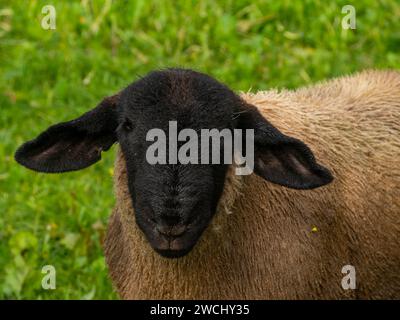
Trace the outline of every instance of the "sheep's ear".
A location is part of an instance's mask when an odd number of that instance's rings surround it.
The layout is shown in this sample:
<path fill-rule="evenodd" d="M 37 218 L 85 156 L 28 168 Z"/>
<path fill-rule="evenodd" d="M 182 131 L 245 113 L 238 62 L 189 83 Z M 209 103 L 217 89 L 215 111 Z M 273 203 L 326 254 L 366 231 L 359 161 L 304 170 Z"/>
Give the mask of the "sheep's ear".
<path fill-rule="evenodd" d="M 30 169 L 41 172 L 54 173 L 72 171 L 82 169 L 93 164 L 101 159 L 101 152 L 109 149 L 116 140 L 116 135 L 117 121 L 116 110 L 118 102 L 118 94 L 104 99 L 97 107 L 74 120 L 54 125 L 50 127 L 35 139 L 25 143 L 16 151 L 15 158 L 18 163 Z"/>
<path fill-rule="evenodd" d="M 313 189 L 327 184 L 331 182 L 333 178 L 329 170 L 316 162 L 315 158 L 309 147 L 300 140 L 287 136 L 282 133 L 264 118 L 254 106 L 248 105 L 244 109 L 240 114 L 240 127 L 244 129 L 254 129 L 254 172 L 268 181 L 291 188 L 298 189 Z"/>

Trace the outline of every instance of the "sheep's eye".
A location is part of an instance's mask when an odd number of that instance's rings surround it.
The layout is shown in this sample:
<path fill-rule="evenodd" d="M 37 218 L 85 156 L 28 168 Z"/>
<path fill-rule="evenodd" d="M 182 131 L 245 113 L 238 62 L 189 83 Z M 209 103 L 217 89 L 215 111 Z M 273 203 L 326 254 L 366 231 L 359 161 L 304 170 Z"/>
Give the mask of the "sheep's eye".
<path fill-rule="evenodd" d="M 133 126 L 132 122 L 128 119 L 125 119 L 124 123 L 123 121 L 123 127 L 125 131 L 129 131 L 128 132 L 133 130 Z"/>

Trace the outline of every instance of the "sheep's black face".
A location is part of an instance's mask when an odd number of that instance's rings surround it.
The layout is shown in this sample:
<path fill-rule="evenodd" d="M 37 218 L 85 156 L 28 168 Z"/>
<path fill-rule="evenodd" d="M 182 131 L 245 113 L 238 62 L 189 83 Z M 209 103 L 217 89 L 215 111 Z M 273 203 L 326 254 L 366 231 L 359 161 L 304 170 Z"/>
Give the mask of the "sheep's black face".
<path fill-rule="evenodd" d="M 172 134 L 171 122 L 175 122 L 179 133 L 183 129 L 193 129 L 200 133 L 200 129 L 225 128 L 230 129 L 236 126 L 232 116 L 239 100 L 230 90 L 207 76 L 192 72 L 182 71 L 171 71 L 167 72 L 155 72 L 133 84 L 123 91 L 120 98 L 119 113 L 120 125 L 117 131 L 118 137 L 127 165 L 129 189 L 133 202 L 137 223 L 154 249 L 165 257 L 181 257 L 192 249 L 214 214 L 223 188 L 227 166 L 222 164 L 181 164 L 178 158 L 175 164 L 168 160 L 169 150 L 173 148 L 168 139 Z M 146 136 L 155 128 L 162 130 L 167 138 L 165 146 L 166 156 L 166 163 L 149 163 L 147 152 L 154 141 L 147 141 Z M 178 149 L 184 142 L 177 144 Z"/>
<path fill-rule="evenodd" d="M 144 161 L 140 162 L 135 156 L 131 157 L 127 155 L 127 161 L 129 188 L 134 205 L 136 220 L 138 225 L 144 233 L 153 248 L 162 255 L 168 257 L 181 257 L 191 250 L 208 224 L 215 211 L 217 203 L 223 187 L 225 171 L 225 166 L 215 167 L 188 165 L 183 166 L 155 165 L 149 165 Z"/>
<path fill-rule="evenodd" d="M 56 173 L 83 169 L 101 160 L 101 152 L 109 149 L 115 142 L 119 142 L 126 160 L 129 189 L 134 206 L 137 223 L 155 250 L 165 257 L 179 257 L 188 253 L 196 243 L 213 216 L 223 189 L 228 164 L 204 164 L 184 163 L 177 157 L 177 162 L 168 158 L 166 162 L 149 161 L 148 151 L 153 142 L 147 138 L 150 131 L 157 128 L 169 136 L 172 129 L 171 122 L 175 124 L 177 133 L 186 128 L 198 133 L 202 129 L 226 129 L 231 133 L 233 129 L 254 129 L 254 172 L 267 181 L 295 189 L 312 189 L 329 183 L 332 179 L 330 172 L 317 163 L 311 151 L 303 142 L 283 134 L 263 117 L 254 106 L 248 105 L 229 89 L 210 77 L 190 70 L 172 69 L 164 71 L 154 72 L 134 83 L 117 95 L 104 99 L 97 107 L 76 119 L 50 127 L 36 138 L 24 144 L 16 151 L 15 158 L 20 164 L 39 172 Z M 174 144 L 167 140 L 164 150 L 168 155 L 174 152 Z M 199 148 L 198 154 L 203 155 L 211 150 Z M 220 156 L 226 140 L 221 139 Z"/>

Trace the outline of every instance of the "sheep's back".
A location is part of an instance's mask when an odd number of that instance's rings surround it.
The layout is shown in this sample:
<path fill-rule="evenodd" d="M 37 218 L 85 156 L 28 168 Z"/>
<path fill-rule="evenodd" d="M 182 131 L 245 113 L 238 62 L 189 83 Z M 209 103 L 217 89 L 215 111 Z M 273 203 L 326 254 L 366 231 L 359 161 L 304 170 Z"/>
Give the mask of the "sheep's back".
<path fill-rule="evenodd" d="M 244 95 L 247 101 L 257 106 L 264 116 L 285 133 L 292 135 L 306 142 L 311 148 L 321 163 L 331 169 L 336 179 L 331 185 L 312 191 L 299 191 L 284 189 L 257 180 L 257 188 L 265 189 L 264 198 L 283 199 L 284 203 L 278 208 L 271 202 L 272 211 L 285 212 L 286 216 L 280 223 L 289 225 L 287 239 L 306 242 L 305 246 L 299 245 L 298 264 L 305 266 L 321 263 L 328 267 L 319 271 L 334 280 L 330 285 L 340 284 L 342 266 L 348 264 L 355 266 L 358 276 L 358 289 L 353 292 L 354 297 L 399 297 L 400 291 L 400 168 L 399 164 L 400 154 L 400 73 L 393 71 L 368 71 L 353 76 L 340 78 L 315 86 L 294 91 L 273 91 Z M 302 253 L 307 253 L 314 264 L 304 263 Z M 317 230 L 302 237 L 301 232 L 309 231 L 316 226 Z M 340 286 L 337 293 L 344 293 Z M 278 231 L 280 225 L 274 224 Z"/>

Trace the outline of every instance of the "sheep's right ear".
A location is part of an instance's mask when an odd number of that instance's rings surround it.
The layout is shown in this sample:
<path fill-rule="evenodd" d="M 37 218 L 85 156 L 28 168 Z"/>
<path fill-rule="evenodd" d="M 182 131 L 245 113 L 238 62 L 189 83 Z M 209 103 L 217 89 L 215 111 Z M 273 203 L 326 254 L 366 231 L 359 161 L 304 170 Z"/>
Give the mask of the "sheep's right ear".
<path fill-rule="evenodd" d="M 78 118 L 71 121 L 57 124 L 50 127 L 35 139 L 25 143 L 16 151 L 15 156 L 16 161 L 22 165 L 30 169 L 41 172 L 50 173 L 55 173 L 71 171 L 82 169 L 93 164 L 101 159 L 101 152 L 109 149 L 117 141 L 116 130 L 118 125 L 116 112 L 119 96 L 115 95 L 104 99 L 98 106 Z"/>

